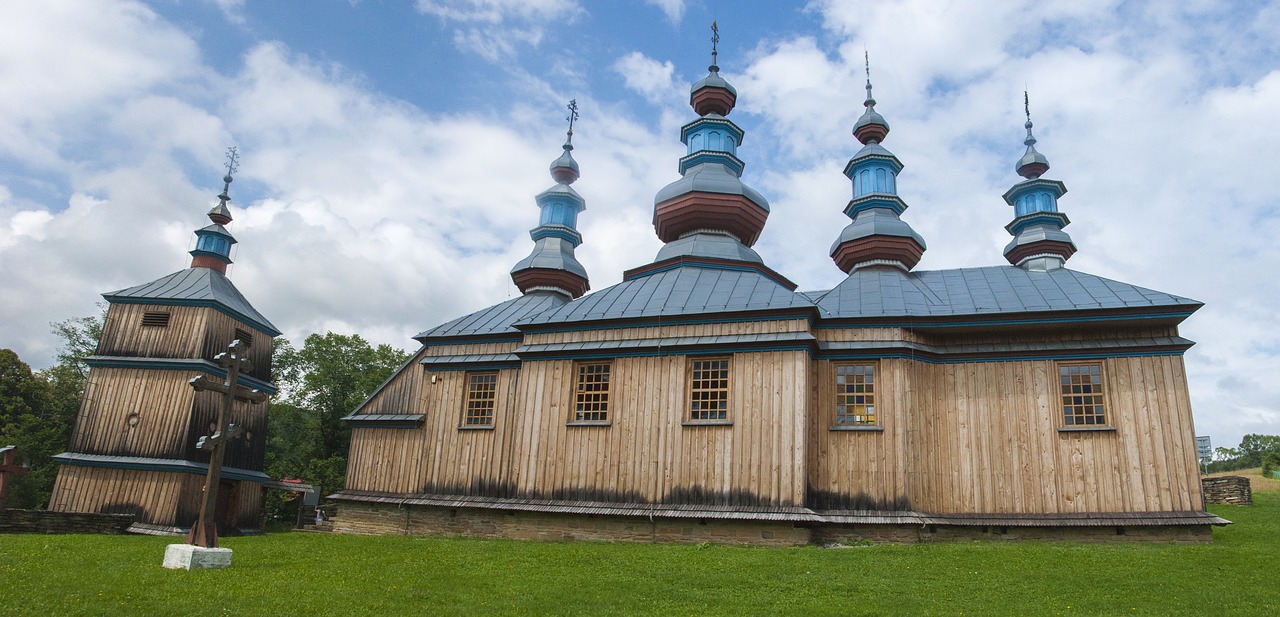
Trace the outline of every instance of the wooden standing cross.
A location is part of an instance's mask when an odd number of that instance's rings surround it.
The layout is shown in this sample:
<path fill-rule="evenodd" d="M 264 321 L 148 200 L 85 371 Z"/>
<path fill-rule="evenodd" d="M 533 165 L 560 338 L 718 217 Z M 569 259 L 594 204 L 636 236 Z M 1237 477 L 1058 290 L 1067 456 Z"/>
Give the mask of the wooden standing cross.
<path fill-rule="evenodd" d="M 0 510 L 4 510 L 6 501 L 9 478 L 10 474 L 24 474 L 29 472 L 28 468 L 17 464 L 16 460 L 17 450 L 15 446 L 0 447 Z"/>
<path fill-rule="evenodd" d="M 255 403 L 262 403 L 268 398 L 265 393 L 239 385 L 238 380 L 241 372 L 251 370 L 252 364 L 245 354 L 245 345 L 238 339 L 229 344 L 227 351 L 214 358 L 226 371 L 226 379 L 222 384 L 202 376 L 191 379 L 189 383 L 197 391 L 209 390 L 223 394 L 214 433 L 200 438 L 196 445 L 197 449 L 210 451 L 210 459 L 198 518 L 186 538 L 188 544 L 208 548 L 217 548 L 217 523 L 216 518 L 217 496 L 227 440 L 234 438 L 242 432 L 241 428 L 228 422 L 232 413 L 234 401 L 239 400 Z"/>

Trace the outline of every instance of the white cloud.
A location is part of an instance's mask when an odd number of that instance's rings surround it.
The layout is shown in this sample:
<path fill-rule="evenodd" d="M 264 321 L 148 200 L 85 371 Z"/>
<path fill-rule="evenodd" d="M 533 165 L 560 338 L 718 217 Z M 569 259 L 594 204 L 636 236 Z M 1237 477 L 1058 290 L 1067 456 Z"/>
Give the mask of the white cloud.
<path fill-rule="evenodd" d="M 493 62 L 515 57 L 523 45 L 535 48 L 541 43 L 544 34 L 543 25 L 557 21 L 569 23 L 585 11 L 575 0 L 417 0 L 416 7 L 420 12 L 437 17 L 443 21 L 461 24 L 454 30 L 453 39 L 457 48 L 480 56 Z"/>
<path fill-rule="evenodd" d="M 662 10 L 669 22 L 678 26 L 682 18 L 686 7 L 684 0 L 645 0 L 646 3 L 657 7 Z"/>
<path fill-rule="evenodd" d="M 243 26 L 246 22 L 243 12 L 245 0 L 211 0 L 222 12 L 225 18 L 231 23 Z"/>
<path fill-rule="evenodd" d="M 631 52 L 617 60 L 613 66 L 614 71 L 622 76 L 628 88 L 640 94 L 651 103 L 671 102 L 672 98 L 681 88 L 677 87 L 673 79 L 674 67 L 671 61 L 660 62 L 639 52 Z"/>
<path fill-rule="evenodd" d="M 572 17 L 583 10 L 575 0 L 418 0 L 416 6 L 419 11 L 451 21 L 499 23 L 512 20 L 541 21 Z"/>

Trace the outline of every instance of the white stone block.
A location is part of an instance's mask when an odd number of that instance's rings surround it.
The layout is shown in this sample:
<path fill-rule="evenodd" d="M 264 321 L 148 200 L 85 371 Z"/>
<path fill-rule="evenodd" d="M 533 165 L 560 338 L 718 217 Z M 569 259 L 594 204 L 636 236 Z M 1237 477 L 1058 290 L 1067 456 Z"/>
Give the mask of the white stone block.
<path fill-rule="evenodd" d="M 171 544 L 167 546 L 163 567 L 171 569 L 195 569 L 226 568 L 230 566 L 232 561 L 232 550 L 227 548 L 208 548 L 187 544 Z"/>

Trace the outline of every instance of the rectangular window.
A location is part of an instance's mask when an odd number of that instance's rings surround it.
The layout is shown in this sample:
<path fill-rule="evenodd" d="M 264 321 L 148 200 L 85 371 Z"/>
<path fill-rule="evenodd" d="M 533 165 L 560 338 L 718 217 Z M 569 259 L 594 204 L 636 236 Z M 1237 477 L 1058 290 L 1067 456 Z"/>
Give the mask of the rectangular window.
<path fill-rule="evenodd" d="M 587 364 L 576 364 L 577 374 L 575 397 L 574 422 L 608 422 L 611 367 L 611 363 L 599 363 Z"/>
<path fill-rule="evenodd" d="M 730 362 L 730 358 L 698 358 L 689 360 L 691 422 L 727 420 Z"/>
<path fill-rule="evenodd" d="M 159 327 L 163 328 L 169 326 L 170 316 L 170 312 L 144 312 L 141 321 L 141 325 L 145 327 Z"/>
<path fill-rule="evenodd" d="M 464 426 L 492 426 L 496 399 L 496 386 L 498 374 L 495 372 L 467 373 L 467 393 L 465 405 Z"/>
<path fill-rule="evenodd" d="M 835 365 L 836 391 L 836 409 L 835 426 L 878 426 L 875 402 L 875 383 L 876 363 L 864 363 L 862 364 L 839 364 Z"/>
<path fill-rule="evenodd" d="M 1104 402 L 1102 376 L 1102 367 L 1100 363 L 1088 363 L 1084 364 L 1059 364 L 1061 398 L 1063 407 L 1065 427 L 1073 427 L 1107 426 L 1107 420 Z"/>

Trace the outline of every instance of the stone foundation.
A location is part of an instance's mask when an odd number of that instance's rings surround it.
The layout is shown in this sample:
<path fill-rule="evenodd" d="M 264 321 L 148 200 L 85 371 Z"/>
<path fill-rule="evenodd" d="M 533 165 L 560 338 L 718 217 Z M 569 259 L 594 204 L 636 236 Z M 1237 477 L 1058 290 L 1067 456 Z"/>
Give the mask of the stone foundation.
<path fill-rule="evenodd" d="M 1202 477 L 1202 484 L 1205 504 L 1252 505 L 1251 492 L 1251 486 L 1248 478 L 1239 476 Z"/>
<path fill-rule="evenodd" d="M 365 535 L 435 535 L 563 541 L 612 541 L 658 543 L 703 543 L 776 547 L 807 545 L 912 544 L 922 542 L 988 540 L 1066 540 L 1088 542 L 1155 542 L 1212 543 L 1211 525 L 1038 527 L 994 527 L 947 525 L 891 524 L 826 524 L 710 519 L 683 519 L 564 514 L 471 508 L 455 508 L 344 501 L 341 516 L 332 520 L 334 533 Z"/>
<path fill-rule="evenodd" d="M 113 535 L 124 534 L 135 520 L 133 514 L 110 514 L 53 512 L 41 510 L 23 510 L 7 509 L 0 511 L 0 533 L 85 534 L 104 534 Z"/>
<path fill-rule="evenodd" d="M 400 507 L 396 505 L 355 502 L 342 502 L 342 515 L 332 521 L 335 533 L 371 535 L 393 534 L 414 535 L 453 535 L 484 538 L 504 538 L 569 541 L 573 540 L 620 541 L 662 543 L 706 543 L 760 546 L 794 546 L 811 543 L 811 531 L 788 522 L 748 521 L 731 521 L 708 519 L 650 519 L 639 517 L 598 516 L 422 506 Z"/>

